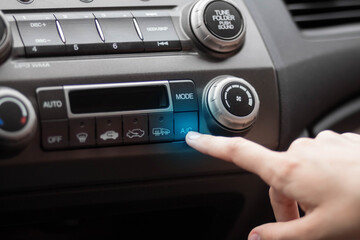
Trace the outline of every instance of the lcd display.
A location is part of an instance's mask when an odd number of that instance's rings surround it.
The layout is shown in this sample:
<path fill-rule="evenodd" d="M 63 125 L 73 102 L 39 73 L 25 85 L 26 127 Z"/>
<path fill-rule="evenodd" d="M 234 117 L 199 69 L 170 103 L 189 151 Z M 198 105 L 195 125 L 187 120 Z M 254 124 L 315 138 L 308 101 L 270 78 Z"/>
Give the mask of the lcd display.
<path fill-rule="evenodd" d="M 70 105 L 72 113 L 77 114 L 108 112 L 133 111 L 139 110 L 160 109 L 169 108 L 169 99 L 167 89 L 165 85 L 153 85 L 151 86 L 125 87 L 103 88 L 99 89 L 77 90 L 73 90 L 69 92 Z"/>

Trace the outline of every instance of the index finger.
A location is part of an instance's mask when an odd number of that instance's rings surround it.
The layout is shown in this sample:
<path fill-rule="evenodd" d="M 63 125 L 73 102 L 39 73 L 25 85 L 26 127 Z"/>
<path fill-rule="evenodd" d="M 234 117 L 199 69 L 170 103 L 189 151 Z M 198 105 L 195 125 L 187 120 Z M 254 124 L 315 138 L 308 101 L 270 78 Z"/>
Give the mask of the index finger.
<path fill-rule="evenodd" d="M 284 159 L 281 154 L 270 150 L 260 145 L 240 137 L 235 138 L 221 137 L 217 137 L 209 135 L 206 135 L 194 132 L 187 133 L 186 140 L 187 144 L 202 153 L 231 162 L 244 169 L 260 176 L 268 184 L 281 189 L 285 179 L 286 179 L 290 176 L 285 176 L 282 170 L 287 163 Z"/>

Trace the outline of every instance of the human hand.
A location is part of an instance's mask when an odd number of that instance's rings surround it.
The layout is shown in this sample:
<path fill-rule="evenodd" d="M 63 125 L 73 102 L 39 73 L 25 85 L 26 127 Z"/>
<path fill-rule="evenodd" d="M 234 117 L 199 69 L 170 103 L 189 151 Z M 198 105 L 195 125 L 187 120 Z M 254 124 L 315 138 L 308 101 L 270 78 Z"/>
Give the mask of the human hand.
<path fill-rule="evenodd" d="M 242 138 L 233 138 L 217 137 L 191 132 L 185 137 L 188 145 L 201 152 L 233 163 L 246 170 L 257 174 L 271 187 L 269 192 L 272 205 L 277 222 L 263 225 L 253 229 L 249 235 L 249 240 L 356 240 L 360 239 L 360 135 L 349 133 L 341 135 L 327 130 L 318 135 L 315 139 L 303 138 L 294 141 L 286 152 L 277 152 L 269 150 L 257 144 Z M 305 211 L 306 215 L 300 219 L 297 204 Z"/>

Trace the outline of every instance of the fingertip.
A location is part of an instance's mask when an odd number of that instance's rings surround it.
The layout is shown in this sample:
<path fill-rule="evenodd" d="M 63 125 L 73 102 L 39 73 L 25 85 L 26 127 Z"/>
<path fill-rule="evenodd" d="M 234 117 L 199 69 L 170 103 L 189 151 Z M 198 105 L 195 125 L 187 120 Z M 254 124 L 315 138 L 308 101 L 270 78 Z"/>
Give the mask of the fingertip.
<path fill-rule="evenodd" d="M 191 132 L 188 132 L 185 138 L 186 143 L 191 147 L 195 147 L 197 143 L 198 139 L 203 135 L 201 133 L 197 132 L 189 131 Z"/>
<path fill-rule="evenodd" d="M 248 240 L 261 240 L 260 235 L 256 233 L 250 233 L 249 236 Z"/>

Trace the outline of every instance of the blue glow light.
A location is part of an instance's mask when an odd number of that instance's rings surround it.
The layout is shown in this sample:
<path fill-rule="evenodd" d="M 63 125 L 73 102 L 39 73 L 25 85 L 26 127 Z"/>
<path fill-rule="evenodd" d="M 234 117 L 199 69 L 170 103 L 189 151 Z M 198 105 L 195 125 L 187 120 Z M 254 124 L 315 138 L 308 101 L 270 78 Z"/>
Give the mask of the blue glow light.
<path fill-rule="evenodd" d="M 4 124 L 4 121 L 0 118 L 0 126 L 1 128 Z"/>

